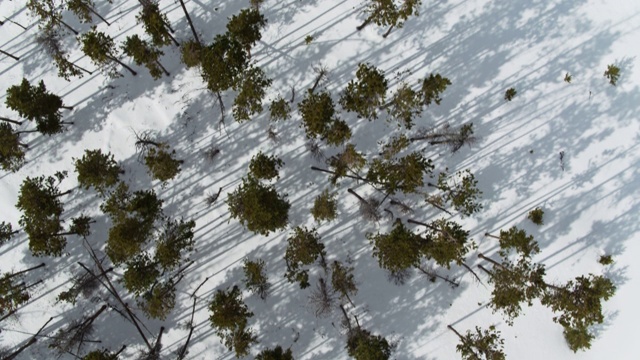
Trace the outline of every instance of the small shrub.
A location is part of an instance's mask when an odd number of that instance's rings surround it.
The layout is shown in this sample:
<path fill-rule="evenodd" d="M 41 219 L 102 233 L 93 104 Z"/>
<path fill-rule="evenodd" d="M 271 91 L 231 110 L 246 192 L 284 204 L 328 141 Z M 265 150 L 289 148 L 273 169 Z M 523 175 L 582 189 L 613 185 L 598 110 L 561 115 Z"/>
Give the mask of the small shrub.
<path fill-rule="evenodd" d="M 509 88 L 505 93 L 504 99 L 507 101 L 510 101 L 516 96 L 517 92 L 515 88 Z"/>
<path fill-rule="evenodd" d="M 572 79 L 572 76 L 568 73 L 567 72 L 564 78 L 564 81 L 568 83 L 571 83 Z"/>
<path fill-rule="evenodd" d="M 314 39 L 315 38 L 311 35 L 307 35 L 304 40 L 304 41 L 306 45 L 310 45 Z"/>
<path fill-rule="evenodd" d="M 616 86 L 616 84 L 619 78 L 620 74 L 620 68 L 612 64 L 607 66 L 607 70 L 604 72 L 604 76 L 608 79 L 609 79 L 609 83 L 614 86 Z"/>
<path fill-rule="evenodd" d="M 613 259 L 611 255 L 603 255 L 599 258 L 598 262 L 603 265 L 610 265 L 614 263 Z"/>
<path fill-rule="evenodd" d="M 268 290 L 270 286 L 265 269 L 265 263 L 261 258 L 255 261 L 251 261 L 245 258 L 243 262 L 244 279 L 244 283 L 247 289 L 260 296 L 261 300 L 265 300 L 268 294 Z"/>
<path fill-rule="evenodd" d="M 532 221 L 534 224 L 539 225 L 543 225 L 543 219 L 544 211 L 540 208 L 538 207 L 533 210 L 531 210 L 528 214 L 528 219 Z"/>

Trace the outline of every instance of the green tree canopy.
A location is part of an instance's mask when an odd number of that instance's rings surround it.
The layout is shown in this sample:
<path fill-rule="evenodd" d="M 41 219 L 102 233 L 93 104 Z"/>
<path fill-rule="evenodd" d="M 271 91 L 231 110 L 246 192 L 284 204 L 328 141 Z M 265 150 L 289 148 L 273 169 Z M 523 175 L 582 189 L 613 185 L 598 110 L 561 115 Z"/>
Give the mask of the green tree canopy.
<path fill-rule="evenodd" d="M 463 336 L 452 327 L 448 327 L 457 334 L 460 340 L 459 344 L 456 345 L 456 349 L 464 360 L 478 360 L 482 359 L 491 360 L 505 360 L 506 356 L 503 351 L 503 345 L 504 341 L 500 336 L 500 332 L 496 330 L 494 326 L 490 326 L 488 330 L 482 329 L 479 327 L 475 327 L 475 332 L 469 331 Z"/>
<path fill-rule="evenodd" d="M 386 360 L 390 358 L 393 347 L 388 342 L 385 338 L 379 335 L 373 335 L 368 330 L 357 328 L 358 329 L 351 330 L 349 334 L 346 347 L 349 355 L 357 360 L 369 360 L 373 359 L 378 360 Z"/>
<path fill-rule="evenodd" d="M 422 100 L 424 105 L 427 106 L 431 105 L 433 103 L 440 105 L 442 100 L 440 96 L 447 88 L 452 83 L 449 79 L 438 74 L 430 74 L 430 76 L 424 79 L 422 85 L 421 94 L 422 92 Z"/>
<path fill-rule="evenodd" d="M 477 187 L 477 181 L 472 173 L 468 169 L 463 171 L 459 171 L 454 175 L 450 175 L 445 171 L 439 174 L 437 185 L 428 184 L 444 192 L 444 200 L 450 202 L 452 206 L 464 216 L 469 216 L 480 211 L 483 205 L 478 202 L 482 193 Z"/>
<path fill-rule="evenodd" d="M 287 266 L 287 272 L 284 274 L 289 282 L 298 282 L 302 290 L 310 285 L 309 281 L 308 270 L 303 267 L 313 264 L 319 257 L 324 264 L 325 251 L 324 246 L 320 241 L 320 238 L 315 228 L 309 229 L 299 226 L 294 229 L 294 233 L 287 239 L 288 243 L 284 258 Z"/>
<path fill-rule="evenodd" d="M 242 184 L 233 192 L 228 195 L 227 203 L 232 217 L 237 219 L 249 230 L 255 233 L 267 236 L 271 232 L 284 228 L 288 222 L 288 213 L 290 208 L 290 204 L 285 198 L 286 196 L 280 196 L 272 185 L 264 185 L 251 175 L 242 179 Z"/>
<path fill-rule="evenodd" d="M 241 43 L 231 37 L 227 34 L 216 36 L 212 44 L 201 49 L 200 54 L 200 58 L 203 78 L 206 83 L 209 90 L 215 93 L 221 92 L 236 86 L 241 81 L 243 73 L 248 66 L 248 59 Z"/>
<path fill-rule="evenodd" d="M 386 234 L 377 233 L 377 234 L 368 233 L 367 238 L 373 245 L 373 256 L 377 258 L 380 267 L 394 273 L 398 273 L 412 267 L 418 267 L 422 256 L 429 242 L 413 232 L 402 224 L 398 218 L 394 224 L 392 230 Z"/>
<path fill-rule="evenodd" d="M 158 46 L 158 47 L 168 45 L 173 41 L 176 46 L 180 45 L 171 34 L 173 32 L 170 26 L 166 15 L 160 12 L 158 1 L 154 0 L 141 0 L 142 7 L 140 13 L 136 16 L 136 20 L 143 25 L 146 33 L 151 37 L 153 45 Z"/>
<path fill-rule="evenodd" d="M 386 92 L 388 87 L 388 83 L 384 76 L 384 72 L 370 64 L 366 63 L 360 63 L 356 75 L 357 80 L 353 80 L 349 82 L 345 91 L 342 95 L 339 102 L 344 109 L 350 112 L 356 112 L 360 117 L 372 120 L 377 119 L 377 111 L 385 102 Z"/>
<path fill-rule="evenodd" d="M 150 44 L 147 40 L 143 40 L 137 35 L 127 37 L 122 47 L 123 52 L 128 56 L 132 57 L 137 65 L 145 65 L 154 79 L 159 79 L 163 73 L 169 77 L 169 72 L 165 69 L 159 61 L 159 59 L 164 53 Z"/>
<path fill-rule="evenodd" d="M 338 145 L 343 143 L 351 137 L 351 133 L 348 127 L 344 121 L 338 119 L 335 113 L 335 107 L 332 99 L 329 93 L 324 91 L 318 93 L 307 91 L 305 97 L 299 104 L 299 109 L 305 129 L 307 137 L 313 139 L 319 137 L 323 140 L 327 140 L 327 144 Z"/>
<path fill-rule="evenodd" d="M 233 87 L 238 93 L 234 101 L 233 110 L 233 115 L 237 122 L 241 122 L 250 120 L 252 115 L 256 114 L 262 111 L 262 101 L 266 94 L 266 89 L 271 85 L 272 80 L 267 78 L 262 69 L 258 67 L 251 66 L 250 68 L 245 70 L 240 77 L 240 81 Z"/>
<path fill-rule="evenodd" d="M 255 360 L 295 360 L 290 349 L 283 350 L 281 346 L 279 345 L 272 349 L 266 349 L 262 351 L 256 356 Z"/>
<path fill-rule="evenodd" d="M 432 171 L 434 167 L 430 159 L 425 159 L 423 155 L 419 152 L 413 152 L 401 158 L 388 160 L 381 158 L 374 159 L 371 163 L 366 179 L 371 182 L 382 185 L 388 194 L 393 195 L 399 191 L 406 194 L 416 192 L 420 187 L 424 186 L 424 176 L 427 175 L 431 176 Z"/>
<path fill-rule="evenodd" d="M 104 195 L 106 190 L 114 186 L 118 183 L 120 174 L 124 173 L 122 167 L 114 160 L 114 156 L 110 153 L 104 153 L 99 149 L 95 150 L 86 150 L 81 159 L 74 159 L 78 182 L 80 186 L 86 189 L 92 187 L 101 194 Z"/>
<path fill-rule="evenodd" d="M 227 24 L 227 31 L 230 36 L 241 44 L 249 56 L 251 47 L 262 38 L 260 31 L 266 26 L 266 20 L 256 7 L 249 9 L 242 9 L 238 15 L 233 15 Z"/>
<path fill-rule="evenodd" d="M 32 121 L 36 122 L 38 131 L 47 135 L 52 135 L 63 131 L 60 108 L 71 109 L 70 107 L 65 107 L 60 97 L 47 91 L 45 84 L 42 80 L 35 87 L 24 77 L 20 85 L 14 85 L 8 88 L 5 103 L 7 107 L 18 112 L 20 116 Z"/>
<path fill-rule="evenodd" d="M 330 193 L 328 189 L 324 189 L 322 193 L 315 198 L 313 206 L 311 210 L 312 215 L 317 222 L 334 220 L 337 216 L 337 202 L 335 193 Z"/>
<path fill-rule="evenodd" d="M 269 156 L 265 155 L 261 151 L 257 154 L 250 160 L 249 169 L 251 175 L 256 178 L 259 179 L 269 180 L 278 177 L 279 179 L 279 169 L 285 164 L 282 160 L 273 155 Z"/>
<path fill-rule="evenodd" d="M 21 168 L 25 161 L 25 150 L 28 146 L 20 141 L 18 132 L 14 131 L 13 127 L 9 124 L 4 122 L 0 122 L 0 167 L 6 171 L 16 172 Z"/>
<path fill-rule="evenodd" d="M 243 261 L 244 285 L 252 292 L 259 295 L 261 299 L 265 300 L 268 294 L 268 290 L 270 286 L 265 269 L 265 262 L 261 259 L 252 261 L 245 258 Z"/>
<path fill-rule="evenodd" d="M 243 301 L 239 287 L 234 286 L 230 289 L 217 291 L 209 305 L 210 316 L 209 320 L 216 333 L 222 340 L 227 348 L 235 351 L 237 357 L 243 356 L 248 354 L 248 347 L 253 343 L 257 342 L 254 337 L 251 329 L 247 327 L 248 319 L 252 317 L 253 313 L 249 311 L 246 305 Z"/>

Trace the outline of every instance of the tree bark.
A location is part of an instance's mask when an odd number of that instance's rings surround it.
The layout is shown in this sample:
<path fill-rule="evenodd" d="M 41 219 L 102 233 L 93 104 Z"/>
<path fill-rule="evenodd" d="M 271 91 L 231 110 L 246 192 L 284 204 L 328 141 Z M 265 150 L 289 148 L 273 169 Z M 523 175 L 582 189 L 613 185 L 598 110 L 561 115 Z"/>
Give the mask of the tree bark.
<path fill-rule="evenodd" d="M 460 264 L 465 268 L 470 272 L 471 272 L 474 277 L 475 277 L 478 282 L 482 283 L 481 278 L 480 280 L 479 276 L 465 263 Z"/>
<path fill-rule="evenodd" d="M 332 171 L 315 167 L 316 166 L 312 166 L 311 169 L 315 171 L 323 172 L 335 175 L 336 173 Z M 351 178 L 357 180 L 361 180 L 367 182 L 368 182 L 367 180 L 361 177 L 357 176 L 348 175 L 344 175 L 344 177 Z"/>
<path fill-rule="evenodd" d="M 347 313 L 342 304 L 339 305 L 339 306 L 342 312 L 348 327 L 349 331 L 351 331 L 352 330 L 351 321 L 350 321 Z"/>
<path fill-rule="evenodd" d="M 387 38 L 387 37 L 390 33 L 394 27 L 394 25 L 391 25 L 387 31 L 386 31 L 384 35 L 383 33 L 383 38 Z"/>
<path fill-rule="evenodd" d="M 506 269 L 507 268 L 503 265 L 492 259 L 487 257 L 481 253 L 479 253 L 478 256 L 480 258 L 490 262 L 491 263 L 496 266 L 498 266 L 504 269 Z"/>
<path fill-rule="evenodd" d="M 60 108 L 68 110 L 72 110 L 75 108 L 72 106 L 60 106 Z"/>
<path fill-rule="evenodd" d="M 187 10 L 183 0 L 180 0 L 180 3 L 186 18 L 188 22 L 194 36 L 194 38 L 199 45 L 202 45 L 200 41 L 194 26 L 192 22 L 191 18 Z"/>
<path fill-rule="evenodd" d="M 499 240 L 502 239 L 498 236 L 493 235 L 487 232 L 484 234 L 487 238 L 488 237 L 494 238 Z"/>
<path fill-rule="evenodd" d="M 99 18 L 109 26 L 112 25 L 104 18 L 91 7 L 89 6 L 87 6 L 87 8 L 88 10 Z"/>
<path fill-rule="evenodd" d="M 360 201 L 364 203 L 368 203 L 368 202 L 353 190 L 350 188 L 348 188 L 347 191 L 351 194 L 357 197 Z"/>
<path fill-rule="evenodd" d="M 178 352 L 178 356 L 177 359 L 179 360 L 183 360 L 185 357 L 187 353 L 187 349 L 194 330 L 195 328 L 193 324 L 194 320 L 194 316 L 196 303 L 196 299 L 194 296 L 193 301 L 193 303 L 191 317 L 189 324 L 189 332 L 186 340 L 184 345 L 182 346 Z"/>
<path fill-rule="evenodd" d="M 434 231 L 436 231 L 440 232 L 440 230 L 428 224 L 411 219 L 407 219 L 407 222 L 410 223 L 417 225 L 421 225 L 426 227 Z"/>
<path fill-rule="evenodd" d="M 11 123 L 18 125 L 22 125 L 23 123 L 24 122 L 9 119 L 4 117 L 0 117 L 0 120 L 3 121 Z"/>
<path fill-rule="evenodd" d="M 17 61 L 21 60 L 20 59 L 20 58 L 13 55 L 9 53 L 2 50 L 0 50 L 0 54 L 1 53 L 12 58 Z"/>
<path fill-rule="evenodd" d="M 107 58 L 117 63 L 122 66 L 126 69 L 134 76 L 138 75 L 137 74 L 133 69 L 122 62 L 116 58 L 111 56 L 107 56 Z"/>
<path fill-rule="evenodd" d="M 61 20 L 59 20 L 62 25 L 63 25 L 75 34 L 76 36 L 80 34 L 79 33 L 69 25 L 63 21 Z"/>
<path fill-rule="evenodd" d="M 360 31 L 372 21 L 373 17 L 371 16 L 370 16 L 360 25 L 356 27 L 357 31 Z"/>
<path fill-rule="evenodd" d="M 465 338 L 455 329 L 450 325 L 447 325 L 448 328 L 452 331 L 462 340 Z"/>
<path fill-rule="evenodd" d="M 176 47 L 180 47 L 180 43 L 170 34 L 172 33 L 167 33 L 167 34 L 174 43 Z M 171 29 L 170 26 L 169 28 Z"/>
<path fill-rule="evenodd" d="M 191 295 L 192 298 L 195 298 L 197 292 L 209 279 L 209 277 L 206 277 L 205 280 L 200 283 Z"/>
<path fill-rule="evenodd" d="M 12 274 L 5 278 L 6 279 L 10 279 L 14 277 L 31 271 L 34 270 L 41 268 L 45 266 L 45 263 L 42 263 L 38 265 L 24 270 L 22 270 Z M 16 231 L 11 234 L 18 232 L 19 231 Z"/>
<path fill-rule="evenodd" d="M 56 197 L 61 197 L 69 194 L 74 191 L 72 190 L 74 189 L 71 189 L 67 191 L 59 194 L 54 197 L 58 198 Z"/>
<path fill-rule="evenodd" d="M 162 69 L 166 76 L 170 76 L 170 74 L 162 64 L 157 60 L 156 59 L 156 64 Z"/>
<path fill-rule="evenodd" d="M 149 140 L 137 140 L 136 143 L 136 145 L 152 145 L 159 148 L 161 145 L 160 143 Z"/>

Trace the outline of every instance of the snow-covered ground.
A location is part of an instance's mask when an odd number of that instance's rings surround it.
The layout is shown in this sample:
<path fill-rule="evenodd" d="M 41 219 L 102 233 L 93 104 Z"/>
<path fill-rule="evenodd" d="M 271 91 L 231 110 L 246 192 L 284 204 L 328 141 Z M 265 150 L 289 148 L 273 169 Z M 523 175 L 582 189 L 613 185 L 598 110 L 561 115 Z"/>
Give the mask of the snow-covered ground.
<path fill-rule="evenodd" d="M 294 86 L 297 102 L 314 80 L 314 66 L 326 66 L 331 73 L 323 85 L 336 101 L 360 62 L 368 62 L 384 70 L 394 87 L 398 71 L 411 83 L 435 71 L 452 80 L 440 106 L 431 106 L 417 122 L 416 128 L 473 123 L 480 141 L 452 156 L 442 148 L 427 147 L 425 154 L 433 159 L 438 170 L 473 170 L 483 193 L 484 211 L 462 221 L 480 247 L 467 258 L 470 266 L 478 265 L 477 253 L 493 254 L 497 244 L 482 235 L 517 225 L 535 236 L 543 250 L 534 260 L 546 265 L 549 280 L 561 282 L 589 273 L 610 275 L 619 290 L 604 306 L 606 322 L 597 328 L 592 350 L 575 354 L 565 344 L 561 326 L 552 322 L 552 312 L 536 303 L 510 327 L 487 307 L 491 285 L 476 282 L 464 268 L 437 269 L 438 273 L 458 278 L 462 285 L 454 290 L 442 282 L 432 283 L 417 274 L 402 287 L 389 282 L 373 257 L 364 233 L 388 230 L 390 222 L 369 223 L 359 218 L 356 200 L 345 191 L 350 186 L 367 195 L 372 191 L 367 186 L 343 180 L 339 187 L 339 220 L 318 227 L 330 260 L 352 260 L 359 287 L 354 310 L 364 327 L 397 343 L 396 359 L 457 359 L 455 335 L 445 327 L 451 323 L 460 331 L 494 324 L 502 332 L 509 359 L 635 359 L 636 321 L 640 319 L 639 210 L 640 77 L 636 75 L 640 52 L 640 2 L 627 0 L 424 0 L 419 15 L 383 39 L 384 29 L 371 25 L 359 32 L 355 29 L 364 19 L 360 0 L 266 0 L 262 8 L 268 24 L 258 45 L 252 50 L 253 59 L 274 80 L 268 98 L 289 97 Z M 136 67 L 140 75 L 111 80 L 97 73 L 67 82 L 59 78 L 50 58 L 34 42 L 38 27 L 21 0 L 0 0 L 0 16 L 26 26 L 27 32 L 7 20 L 0 28 L 0 49 L 22 57 L 19 62 L 0 56 L 0 116 L 18 117 L 4 106 L 5 89 L 26 79 L 44 80 L 48 88 L 76 108 L 63 118 L 76 123 L 64 133 L 50 137 L 28 135 L 27 163 L 17 174 L 0 173 L 0 220 L 17 225 L 20 214 L 15 208 L 20 183 L 26 176 L 49 175 L 58 170 L 73 172 L 73 162 L 86 148 L 110 150 L 126 169 L 125 179 L 135 190 L 153 187 L 164 200 L 164 213 L 197 221 L 195 262 L 179 286 L 176 307 L 165 322 L 145 320 L 151 338 L 165 325 L 163 358 L 173 359 L 175 350 L 184 343 L 188 331 L 184 326 L 192 313 L 190 295 L 205 278 L 211 277 L 200 290 L 195 316 L 197 326 L 188 352 L 191 359 L 232 358 L 209 326 L 207 305 L 215 290 L 242 283 L 241 261 L 244 257 L 265 259 L 273 287 L 266 303 L 245 290 L 246 303 L 255 316 L 249 320 L 260 342 L 252 348 L 252 354 L 277 344 L 291 348 L 296 359 L 347 359 L 340 311 L 316 320 L 308 303 L 310 289 L 302 290 L 286 281 L 284 255 L 288 230 L 268 237 L 253 235 L 231 219 L 223 200 L 208 208 L 204 198 L 222 187 L 221 200 L 238 185 L 248 170 L 248 160 L 259 151 L 278 155 L 285 163 L 276 187 L 291 200 L 290 227 L 315 224 L 309 212 L 315 196 L 329 186 L 327 175 L 308 169 L 316 163 L 304 146 L 305 137 L 296 112 L 292 120 L 274 125 L 281 139 L 277 145 L 267 139 L 269 123 L 266 111 L 247 123 L 237 124 L 228 113 L 225 127 L 219 128 L 220 109 L 195 69 L 186 70 L 179 60 L 179 48 L 167 46 L 162 61 L 172 75 L 153 82 L 146 69 Z M 41 259 L 30 256 L 24 233 L 0 249 L 0 271 L 20 270 L 44 261 L 48 266 L 30 279 L 45 278 L 44 284 L 34 289 L 32 301 L 13 318 L 1 322 L 0 347 L 20 347 L 51 315 L 55 318 L 44 331 L 50 335 L 70 321 L 101 306 L 85 299 L 75 306 L 53 303 L 56 296 L 69 286 L 69 275 L 78 271 L 77 261 L 90 261 L 78 238 L 69 237 L 66 257 Z M 135 133 L 149 130 L 171 145 L 184 161 L 181 174 L 164 188 L 152 181 L 134 151 Z M 189 1 L 185 3 L 204 42 L 225 31 L 226 19 L 249 5 L 249 0 Z M 133 327 L 113 311 L 97 320 L 94 337 L 112 351 L 127 343 L 124 359 L 133 357 L 143 344 Z M 140 6 L 136 1 L 114 0 L 113 4 L 96 0 L 98 11 L 112 23 L 110 27 L 96 21 L 97 26 L 118 41 L 143 29 L 134 20 Z M 354 134 L 353 141 L 370 159 L 379 152 L 378 142 L 401 130 L 382 119 L 371 122 L 343 113 Z M 100 212 L 97 194 L 78 189 L 65 199 L 65 219 L 84 213 L 96 217 L 91 242 L 104 245 L 109 222 Z M 160 0 L 180 41 L 192 36 L 178 1 Z M 86 68 L 95 69 L 71 35 L 64 40 L 71 51 L 71 59 Z M 23 354 L 23 359 L 48 359 L 51 355 L 44 338 Z M 429 220 L 440 214 L 413 196 L 416 219 Z M 617 64 L 622 71 L 617 86 L 611 86 L 602 75 L 608 64 Z M 538 228 L 526 219 L 527 212 L 539 205 L 545 212 L 545 224 Z M 210 164 L 203 155 L 212 146 L 220 147 L 220 155 Z M 608 268 L 596 262 L 601 254 L 611 254 L 616 262 Z M 65 13 L 65 19 L 84 33 L 91 26 L 79 24 L 73 14 Z M 511 103 L 503 100 L 504 91 L 513 86 L 519 93 Z M 75 187 L 74 175 L 62 182 L 63 190 Z M 228 110 L 234 94 L 223 94 Z M 562 81 L 567 72 L 573 76 L 571 84 Z M 303 42 L 307 35 L 314 36 L 311 45 Z M 558 153 L 564 152 L 564 172 Z M 339 149 L 325 149 L 330 156 Z"/>

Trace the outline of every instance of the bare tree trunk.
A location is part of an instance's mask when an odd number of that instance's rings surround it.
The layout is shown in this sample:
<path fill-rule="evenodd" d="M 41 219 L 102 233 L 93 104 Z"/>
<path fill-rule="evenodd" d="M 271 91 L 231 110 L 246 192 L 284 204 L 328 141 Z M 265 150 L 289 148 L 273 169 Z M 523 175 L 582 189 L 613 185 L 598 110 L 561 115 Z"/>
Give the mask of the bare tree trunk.
<path fill-rule="evenodd" d="M 475 277 L 478 282 L 482 283 L 481 278 L 480 280 L 479 276 L 465 263 L 460 264 L 465 268 L 470 272 L 471 272 L 474 277 Z"/>
<path fill-rule="evenodd" d="M 190 27 L 194 36 L 194 38 L 199 45 L 201 45 L 201 43 L 198 36 L 189 14 L 187 11 L 186 7 L 183 0 L 180 0 L 180 3 Z"/>
<path fill-rule="evenodd" d="M 21 353 L 30 346 L 34 344 L 37 340 L 37 337 L 43 330 L 53 319 L 53 317 L 51 317 L 33 336 L 28 342 L 12 353 L 8 355 L 3 359 L 6 360 L 12 360 L 14 359 Z"/>
<path fill-rule="evenodd" d="M 22 125 L 23 123 L 24 122 L 9 119 L 4 117 L 0 117 L 0 120 L 3 121 L 11 123 L 18 125 Z"/>
<path fill-rule="evenodd" d="M 502 239 L 498 236 L 493 235 L 487 232 L 484 234 L 487 238 L 488 237 L 494 238 L 499 240 Z"/>
<path fill-rule="evenodd" d="M 104 18 L 91 7 L 89 6 L 87 6 L 87 8 L 88 10 L 99 18 L 109 26 L 112 25 Z"/>
<path fill-rule="evenodd" d="M 350 322 L 349 317 L 347 313 L 342 304 L 339 305 L 339 306 L 343 314 L 345 321 L 345 322 L 347 325 L 350 332 L 352 329 L 351 320 Z"/>
<path fill-rule="evenodd" d="M 166 76 L 170 76 L 170 74 L 162 64 L 157 60 L 156 59 L 156 64 L 162 69 Z"/>
<path fill-rule="evenodd" d="M 74 107 L 72 106 L 60 106 L 60 108 L 68 110 L 73 110 Z"/>
<path fill-rule="evenodd" d="M 422 272 L 426 275 L 431 277 L 438 278 L 448 283 L 454 287 L 459 287 L 460 284 L 438 274 L 434 272 L 430 272 L 424 269 L 420 266 L 418 266 L 417 269 Z"/>
<path fill-rule="evenodd" d="M 31 271 L 37 269 L 41 268 L 45 266 L 45 263 L 42 263 L 38 265 L 24 270 L 19 271 L 8 276 L 3 279 L 7 280 L 10 279 L 14 277 Z M 16 233 L 17 231 L 13 232 Z"/>
<path fill-rule="evenodd" d="M 446 326 L 451 330 L 462 340 L 464 340 L 464 337 L 456 330 L 450 325 Z"/>
<path fill-rule="evenodd" d="M 407 222 L 410 223 L 417 225 L 421 225 L 426 227 L 434 231 L 438 231 L 439 232 L 440 230 L 428 224 L 411 219 L 407 219 Z"/>
<path fill-rule="evenodd" d="M 197 292 L 209 279 L 209 277 L 206 277 L 205 280 L 200 283 L 191 295 L 192 298 L 195 298 Z"/>
<path fill-rule="evenodd" d="M 126 69 L 134 76 L 138 75 L 137 74 L 133 69 L 122 62 L 116 58 L 114 57 L 108 56 L 106 57 L 124 67 Z"/>
<path fill-rule="evenodd" d="M 347 191 L 351 194 L 357 197 L 360 201 L 364 203 L 368 203 L 368 202 L 353 190 L 350 188 L 348 188 Z"/>
<path fill-rule="evenodd" d="M 189 324 L 189 333 L 186 340 L 184 345 L 182 346 L 178 352 L 178 355 L 177 360 L 183 360 L 185 357 L 187 353 L 187 349 L 195 327 L 193 324 L 194 322 L 194 316 L 196 303 L 196 299 L 194 296 L 193 301 L 193 303 L 191 317 Z"/>
<path fill-rule="evenodd" d="M 314 166 L 312 166 L 311 169 L 315 171 L 323 172 L 336 175 L 335 174 L 335 172 L 329 170 L 318 168 Z M 357 180 L 361 180 L 367 182 L 368 182 L 367 180 L 363 178 L 358 176 L 344 175 L 344 177 L 351 178 Z"/>
<path fill-rule="evenodd" d="M 500 267 L 504 269 L 506 269 L 505 266 L 492 259 L 488 257 L 487 257 L 481 253 L 479 253 L 478 256 L 480 258 L 490 262 L 491 263 L 496 266 Z"/>
<path fill-rule="evenodd" d="M 76 36 L 80 34 L 79 33 L 69 25 L 63 21 L 61 20 L 59 20 L 62 25 L 63 25 L 75 34 Z"/>
<path fill-rule="evenodd" d="M 2 50 L 0 50 L 0 54 L 1 53 L 12 58 L 17 61 L 21 60 L 20 59 L 20 58 L 13 55 L 9 53 Z"/>
<path fill-rule="evenodd" d="M 372 21 L 372 16 L 369 16 L 361 25 L 357 26 L 356 30 L 360 31 Z"/>
<path fill-rule="evenodd" d="M 394 25 L 391 25 L 385 33 L 384 35 L 383 33 L 383 38 L 387 38 L 387 37 L 390 33 L 394 27 Z"/>
<path fill-rule="evenodd" d="M 180 43 L 170 34 L 172 33 L 167 33 L 167 34 L 174 43 L 176 47 L 180 47 Z"/>
<path fill-rule="evenodd" d="M 85 68 L 79 66 L 74 63 L 70 62 L 69 62 L 72 66 L 91 75 L 94 73 L 90 71 L 85 69 Z"/>

